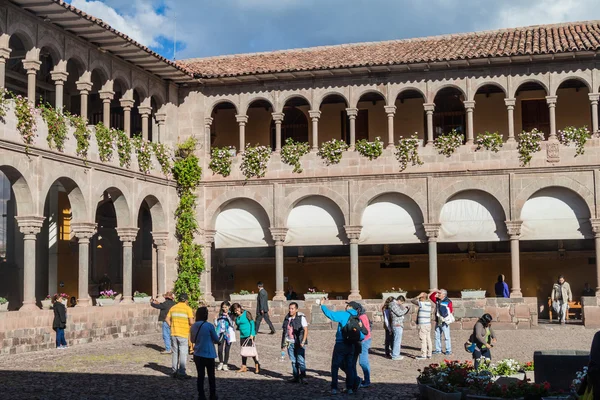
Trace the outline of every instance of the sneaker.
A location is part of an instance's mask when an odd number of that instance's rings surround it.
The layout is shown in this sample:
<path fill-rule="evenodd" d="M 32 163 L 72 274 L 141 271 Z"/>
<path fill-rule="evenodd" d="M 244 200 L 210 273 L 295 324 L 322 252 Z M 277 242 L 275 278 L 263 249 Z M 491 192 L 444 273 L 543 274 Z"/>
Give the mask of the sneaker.
<path fill-rule="evenodd" d="M 227 364 L 223 364 L 223 371 L 229 371 L 229 368 Z"/>
<path fill-rule="evenodd" d="M 172 354 L 172 351 L 171 351 L 164 350 L 159 353 L 163 355 L 168 355 Z"/>
<path fill-rule="evenodd" d="M 353 389 L 348 389 L 346 393 L 349 395 L 355 394 L 354 393 Z"/>
<path fill-rule="evenodd" d="M 423 360 L 427 359 L 427 357 L 423 356 L 418 356 L 414 358 L 417 360 Z"/>
<path fill-rule="evenodd" d="M 435 351 L 431 354 L 434 355 L 438 355 L 443 353 L 440 351 Z"/>
<path fill-rule="evenodd" d="M 219 371 L 223 370 L 223 363 L 219 363 L 219 365 L 217 367 L 217 371 Z"/>
<path fill-rule="evenodd" d="M 360 384 L 360 388 L 369 388 L 370 386 L 370 384 L 368 383 L 364 383 L 364 382 Z"/>
<path fill-rule="evenodd" d="M 336 389 L 331 389 L 331 395 L 336 395 L 338 394 L 338 390 Z"/>
<path fill-rule="evenodd" d="M 404 356 L 398 356 L 400 357 L 392 358 L 393 361 L 397 361 L 405 359 L 404 358 Z"/>
<path fill-rule="evenodd" d="M 272 331 L 268 334 L 273 335 L 277 332 L 276 331 Z"/>
<path fill-rule="evenodd" d="M 447 356 L 450 356 L 454 353 L 451 352 L 450 352 L 443 353 Z"/>

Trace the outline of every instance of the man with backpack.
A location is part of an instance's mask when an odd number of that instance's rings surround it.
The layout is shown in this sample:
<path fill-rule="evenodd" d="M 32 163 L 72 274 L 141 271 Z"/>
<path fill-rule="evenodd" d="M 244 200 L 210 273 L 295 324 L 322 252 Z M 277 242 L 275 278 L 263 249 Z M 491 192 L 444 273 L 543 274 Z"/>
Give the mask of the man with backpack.
<path fill-rule="evenodd" d="M 443 333 L 445 340 L 445 355 L 450 356 L 452 352 L 450 332 L 450 324 L 454 322 L 453 309 L 452 301 L 447 296 L 447 291 L 444 289 L 434 289 L 430 296 L 430 300 L 436 304 L 436 316 L 435 339 L 435 349 L 433 354 L 442 354 L 441 337 Z"/>
<path fill-rule="evenodd" d="M 334 395 L 338 393 L 338 377 L 339 369 L 342 368 L 346 373 L 346 388 L 348 394 L 353 394 L 357 378 L 356 361 L 354 354 L 356 347 L 368 333 L 367 329 L 363 325 L 358 316 L 357 308 L 353 308 L 359 303 L 353 302 L 348 302 L 344 311 L 333 311 L 327 308 L 323 303 L 326 299 L 322 300 L 321 308 L 325 316 L 332 321 L 338 323 L 336 334 L 336 341 L 332 355 L 331 372 L 332 379 L 331 386 L 331 393 Z"/>

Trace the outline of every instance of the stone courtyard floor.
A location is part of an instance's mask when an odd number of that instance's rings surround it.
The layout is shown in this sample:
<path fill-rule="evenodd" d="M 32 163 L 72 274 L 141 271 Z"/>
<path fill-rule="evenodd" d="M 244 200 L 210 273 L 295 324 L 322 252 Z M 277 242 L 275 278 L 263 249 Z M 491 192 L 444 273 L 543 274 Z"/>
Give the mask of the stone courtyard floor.
<path fill-rule="evenodd" d="M 162 338 L 157 334 L 93 343 L 65 349 L 5 356 L 0 357 L 0 399 L 196 399 L 196 380 L 179 381 L 170 377 L 170 356 L 160 354 Z M 307 355 L 309 386 L 292 385 L 284 382 L 291 374 L 289 362 L 280 362 L 280 335 L 259 334 L 257 345 L 263 370 L 258 376 L 253 373 L 217 372 L 218 395 L 220 399 L 313 399 L 330 398 L 330 359 L 335 332 L 313 330 L 310 334 Z M 428 365 L 428 361 L 417 361 L 413 357 L 419 354 L 419 344 L 416 331 L 405 331 L 403 347 L 404 361 L 393 361 L 383 357 L 383 331 L 374 331 L 373 347 L 370 355 L 373 387 L 362 390 L 350 398 L 365 399 L 417 399 L 416 375 L 418 369 Z M 494 360 L 511 357 L 523 362 L 533 360 L 533 350 L 568 349 L 589 351 L 594 331 L 572 326 L 545 325 L 536 330 L 498 331 L 498 344 L 492 351 Z M 454 359 L 466 359 L 468 355 L 462 346 L 470 332 L 456 330 L 453 334 Z M 240 366 L 239 346 L 237 342 L 231 350 L 230 365 Z M 196 377 L 195 365 L 189 361 L 188 373 Z M 443 361 L 444 356 L 434 356 L 433 362 Z M 344 394 L 334 398 L 346 398 Z"/>

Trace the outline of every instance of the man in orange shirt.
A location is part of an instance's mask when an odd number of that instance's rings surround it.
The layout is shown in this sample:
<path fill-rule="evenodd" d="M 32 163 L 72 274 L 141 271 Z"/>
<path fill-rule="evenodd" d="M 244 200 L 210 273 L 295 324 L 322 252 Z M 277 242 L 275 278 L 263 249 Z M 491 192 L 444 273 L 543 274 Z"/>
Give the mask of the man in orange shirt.
<path fill-rule="evenodd" d="M 189 345 L 188 339 L 191 327 L 194 322 L 193 310 L 188 305 L 189 301 L 187 294 L 180 294 L 178 298 L 179 302 L 169 310 L 165 322 L 170 326 L 171 330 L 172 366 L 174 378 L 188 379 L 192 378 L 186 372 L 186 367 Z"/>

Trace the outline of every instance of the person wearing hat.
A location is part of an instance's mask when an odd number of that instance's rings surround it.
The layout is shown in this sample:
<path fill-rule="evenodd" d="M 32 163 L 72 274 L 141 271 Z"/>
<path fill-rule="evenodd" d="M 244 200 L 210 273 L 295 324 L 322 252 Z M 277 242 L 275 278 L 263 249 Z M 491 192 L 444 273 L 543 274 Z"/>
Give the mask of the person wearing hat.
<path fill-rule="evenodd" d="M 194 323 L 194 317 L 192 309 L 188 306 L 189 300 L 188 295 L 184 293 L 178 297 L 179 302 L 168 311 L 166 319 L 166 323 L 170 326 L 171 332 L 172 364 L 173 374 L 173 378 L 188 379 L 192 378 L 186 372 L 186 366 L 188 357 L 190 328 Z"/>
<path fill-rule="evenodd" d="M 161 354 L 171 354 L 171 330 L 170 326 L 166 322 L 166 317 L 170 309 L 176 304 L 173 299 L 174 297 L 172 292 L 167 292 L 162 296 L 166 299 L 160 304 L 156 299 L 152 299 L 150 305 L 154 308 L 160 310 L 158 321 L 162 323 L 162 334 L 165 347 L 165 350 L 161 351 Z"/>
<path fill-rule="evenodd" d="M 476 370 L 478 369 L 482 359 L 491 360 L 491 353 L 490 349 L 496 341 L 495 335 L 491 325 L 492 325 L 493 317 L 486 312 L 478 321 L 475 325 L 469 341 L 473 346 L 474 344 L 473 351 L 474 366 Z"/>

